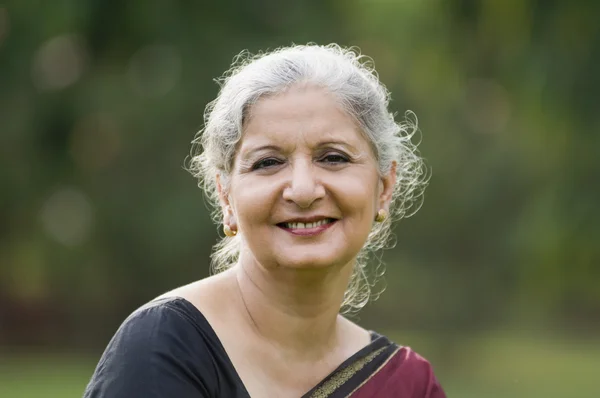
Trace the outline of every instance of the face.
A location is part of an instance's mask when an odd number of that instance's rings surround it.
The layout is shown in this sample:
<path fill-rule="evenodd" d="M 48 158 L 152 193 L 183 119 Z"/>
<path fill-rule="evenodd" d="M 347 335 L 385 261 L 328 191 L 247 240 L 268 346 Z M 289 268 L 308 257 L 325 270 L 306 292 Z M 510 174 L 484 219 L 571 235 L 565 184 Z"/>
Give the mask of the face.
<path fill-rule="evenodd" d="M 388 209 L 395 180 L 395 163 L 387 176 L 380 176 L 372 149 L 351 117 L 340 108 L 333 96 L 321 89 L 310 87 L 297 87 L 275 96 L 262 98 L 252 106 L 227 187 L 220 187 L 221 202 L 225 209 L 225 222 L 237 228 L 244 245 L 243 258 L 250 257 L 264 267 L 314 268 L 319 267 L 342 267 L 353 262 L 366 240 L 378 211 Z"/>

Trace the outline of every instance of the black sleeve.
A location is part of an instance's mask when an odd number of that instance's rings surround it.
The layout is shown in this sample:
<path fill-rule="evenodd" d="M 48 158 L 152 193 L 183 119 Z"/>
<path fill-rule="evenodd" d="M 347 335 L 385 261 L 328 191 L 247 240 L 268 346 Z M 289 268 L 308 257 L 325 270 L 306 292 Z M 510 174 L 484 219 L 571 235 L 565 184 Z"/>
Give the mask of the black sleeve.
<path fill-rule="evenodd" d="M 207 348 L 197 337 L 198 333 L 194 324 L 187 319 L 185 315 L 169 305 L 155 305 L 135 311 L 122 325 L 110 342 L 102 356 L 84 394 L 84 398 L 130 398 L 134 397 L 155 398 L 208 398 L 216 396 L 215 383 L 217 376 Z"/>

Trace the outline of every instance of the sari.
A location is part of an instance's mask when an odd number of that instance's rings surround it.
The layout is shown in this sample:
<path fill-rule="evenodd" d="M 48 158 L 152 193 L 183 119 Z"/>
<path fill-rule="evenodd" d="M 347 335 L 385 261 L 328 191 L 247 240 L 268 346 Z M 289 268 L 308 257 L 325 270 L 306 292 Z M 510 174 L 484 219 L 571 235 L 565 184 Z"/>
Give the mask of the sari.
<path fill-rule="evenodd" d="M 373 339 L 371 344 L 361 350 L 344 362 L 333 372 L 301 398 L 343 398 L 347 397 L 358 398 L 387 397 L 416 398 L 447 398 L 434 374 L 430 363 L 408 347 L 402 347 L 392 342 L 387 338 L 372 332 Z"/>
<path fill-rule="evenodd" d="M 187 398 L 251 398 L 214 330 L 203 315 L 193 304 L 182 298 L 173 297 L 153 301 L 134 312 L 121 326 L 108 344 L 84 393 L 84 398 L 164 398 L 168 397 Z M 361 398 L 383 397 L 420 398 L 446 398 L 432 371 L 430 364 L 408 347 L 400 347 L 384 336 L 371 332 L 371 343 L 350 357 L 301 398 L 340 398 L 344 397 Z"/>

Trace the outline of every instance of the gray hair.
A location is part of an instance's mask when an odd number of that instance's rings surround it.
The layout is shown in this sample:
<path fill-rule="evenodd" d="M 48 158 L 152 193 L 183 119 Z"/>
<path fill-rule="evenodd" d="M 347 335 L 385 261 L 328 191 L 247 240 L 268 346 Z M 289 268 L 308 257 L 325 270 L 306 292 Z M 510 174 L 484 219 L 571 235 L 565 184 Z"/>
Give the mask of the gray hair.
<path fill-rule="evenodd" d="M 383 273 L 380 261 L 371 275 L 367 270 L 369 258 L 379 250 L 392 247 L 391 230 L 392 221 L 413 215 L 421 206 L 428 173 L 412 139 L 418 131 L 416 116 L 411 112 L 406 113 L 404 122 L 397 123 L 388 109 L 390 94 L 379 80 L 371 59 L 363 55 L 355 48 L 343 48 L 335 44 L 324 46 L 309 44 L 280 48 L 271 52 L 254 55 L 244 51 L 235 57 L 231 68 L 217 81 L 221 88 L 217 98 L 207 105 L 204 115 L 205 126 L 195 137 L 188 169 L 196 178 L 213 208 L 212 216 L 217 224 L 221 224 L 223 216 L 216 185 L 216 176 L 219 175 L 225 187 L 232 170 L 237 149 L 243 134 L 243 126 L 251 106 L 260 98 L 282 92 L 298 84 L 312 85 L 323 88 L 335 96 L 345 111 L 358 123 L 365 137 L 370 143 L 377 160 L 381 176 L 388 172 L 393 162 L 397 162 L 397 181 L 395 186 L 389 215 L 384 222 L 374 224 L 365 244 L 359 254 L 341 308 L 342 312 L 353 312 L 362 308 L 372 295 L 372 287 Z M 239 256 L 241 242 L 239 236 L 231 238 L 224 237 L 214 247 L 212 258 L 212 270 L 216 273 L 228 268 L 236 262 Z"/>

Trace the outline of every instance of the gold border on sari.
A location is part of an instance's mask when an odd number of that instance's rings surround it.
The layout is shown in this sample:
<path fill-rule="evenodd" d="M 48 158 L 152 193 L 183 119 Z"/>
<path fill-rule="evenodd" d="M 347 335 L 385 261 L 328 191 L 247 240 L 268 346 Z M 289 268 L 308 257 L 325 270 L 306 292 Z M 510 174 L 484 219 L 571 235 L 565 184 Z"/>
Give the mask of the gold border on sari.
<path fill-rule="evenodd" d="M 328 380 L 309 395 L 309 398 L 328 398 L 339 388 L 380 354 L 387 348 L 387 347 L 382 347 L 376 350 L 339 371 Z M 399 350 L 396 350 L 389 358 L 358 387 L 352 391 L 351 395 L 369 380 L 385 366 L 389 360 Z"/>
<path fill-rule="evenodd" d="M 385 360 L 383 364 L 382 364 L 365 380 L 348 395 L 349 396 L 350 396 L 360 389 L 363 386 L 375 375 L 382 369 L 386 366 L 389 361 L 396 355 L 401 348 L 402 347 L 397 347 L 395 351 Z"/>

